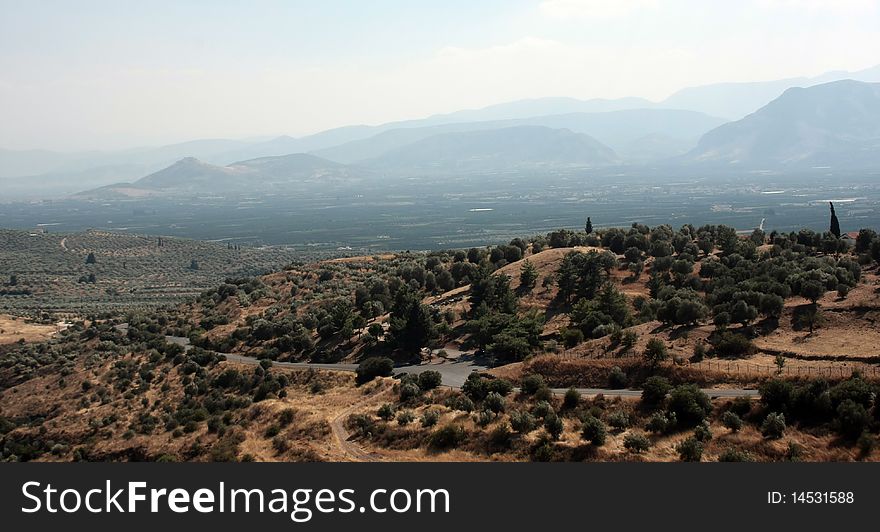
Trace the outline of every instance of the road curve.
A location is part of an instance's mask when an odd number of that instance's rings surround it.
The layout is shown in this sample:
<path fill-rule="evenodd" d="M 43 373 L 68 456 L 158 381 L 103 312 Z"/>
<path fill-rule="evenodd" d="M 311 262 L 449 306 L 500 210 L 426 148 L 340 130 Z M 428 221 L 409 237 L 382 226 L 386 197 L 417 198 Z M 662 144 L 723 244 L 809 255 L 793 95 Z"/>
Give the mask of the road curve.
<path fill-rule="evenodd" d="M 429 370 L 441 372 L 443 385 L 459 389 L 472 371 L 481 371 L 488 368 L 467 361 L 462 362 L 449 362 L 433 364 L 409 365 L 395 367 L 395 373 L 417 374 Z M 273 366 L 302 369 L 316 369 L 353 372 L 357 369 L 357 364 L 336 364 L 293 362 L 273 362 Z M 707 388 L 701 390 L 711 398 L 759 397 L 759 392 L 755 389 L 721 388 Z M 605 395 L 615 397 L 641 397 L 641 390 L 623 389 L 589 388 L 574 388 L 581 394 L 587 396 Z M 227 360 L 234 362 L 253 365 L 259 364 L 259 360 L 255 358 L 233 354 L 225 354 Z M 567 388 L 552 388 L 554 394 L 561 395 L 566 392 Z"/>

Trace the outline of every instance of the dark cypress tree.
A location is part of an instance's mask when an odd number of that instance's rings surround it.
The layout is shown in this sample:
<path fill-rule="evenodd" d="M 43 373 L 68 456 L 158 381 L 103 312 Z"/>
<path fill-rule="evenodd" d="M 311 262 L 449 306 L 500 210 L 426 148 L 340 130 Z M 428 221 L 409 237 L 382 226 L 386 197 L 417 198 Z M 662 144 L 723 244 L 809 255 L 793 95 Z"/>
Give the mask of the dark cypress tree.
<path fill-rule="evenodd" d="M 830 227 L 830 231 L 836 238 L 840 238 L 841 234 L 839 222 L 834 209 L 833 203 L 829 202 L 830 204 L 831 216 Z"/>
<path fill-rule="evenodd" d="M 591 221 L 590 217 L 588 217 L 586 222 L 585 229 L 585 230 L 587 234 L 591 234 L 593 230 L 592 222 Z"/>

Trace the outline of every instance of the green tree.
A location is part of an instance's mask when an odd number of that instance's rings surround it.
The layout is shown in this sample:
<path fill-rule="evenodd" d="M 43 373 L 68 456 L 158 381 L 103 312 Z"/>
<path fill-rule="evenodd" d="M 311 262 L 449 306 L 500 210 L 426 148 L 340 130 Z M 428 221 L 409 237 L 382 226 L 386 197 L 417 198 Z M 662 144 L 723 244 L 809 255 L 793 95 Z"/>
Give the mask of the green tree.
<path fill-rule="evenodd" d="M 653 367 L 657 366 L 668 358 L 668 352 L 665 343 L 659 338 L 654 337 L 648 341 L 644 352 L 644 359 Z"/>
<path fill-rule="evenodd" d="M 363 384 L 372 380 L 376 377 L 390 376 L 393 372 L 394 364 L 390 358 L 384 357 L 370 357 L 363 360 L 358 366 L 356 370 L 356 383 Z"/>
<path fill-rule="evenodd" d="M 604 423 L 600 420 L 592 416 L 588 416 L 584 421 L 582 427 L 582 438 L 587 441 L 596 446 L 601 446 L 605 444 L 607 434 L 607 430 Z"/>
<path fill-rule="evenodd" d="M 593 225 L 590 217 L 587 217 L 587 218 L 585 226 L 585 232 L 590 235 L 593 231 Z"/>
<path fill-rule="evenodd" d="M 520 272 L 520 286 L 525 291 L 531 291 L 535 287 L 538 277 L 538 272 L 535 266 L 527 258 L 523 263 Z"/>
<path fill-rule="evenodd" d="M 835 210 L 833 203 L 829 201 L 831 217 L 830 222 L 830 232 L 835 238 L 839 239 L 841 235 L 840 225 Z"/>

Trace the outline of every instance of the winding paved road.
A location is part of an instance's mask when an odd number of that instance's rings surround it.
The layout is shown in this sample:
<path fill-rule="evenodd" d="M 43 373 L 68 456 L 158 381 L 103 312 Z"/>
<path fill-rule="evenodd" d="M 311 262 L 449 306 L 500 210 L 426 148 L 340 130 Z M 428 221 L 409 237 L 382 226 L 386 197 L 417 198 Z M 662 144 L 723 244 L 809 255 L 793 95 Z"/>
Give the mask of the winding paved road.
<path fill-rule="evenodd" d="M 441 373 L 443 385 L 460 389 L 471 372 L 487 370 L 486 366 L 477 364 L 472 360 L 463 357 L 454 362 L 447 362 L 397 366 L 394 373 L 417 374 L 427 370 L 435 370 Z M 304 362 L 273 362 L 273 366 L 291 368 L 306 369 L 310 368 L 334 371 L 345 371 L 352 372 L 356 370 L 357 364 L 308 363 Z M 710 398 L 759 397 L 759 391 L 754 389 L 722 388 L 709 388 L 703 390 Z M 582 395 L 589 396 L 602 395 L 616 397 L 641 397 L 641 390 L 595 388 L 576 388 Z M 223 353 L 228 361 L 252 365 L 257 365 L 260 361 L 256 358 L 233 354 Z M 166 341 L 187 347 L 189 343 L 188 338 L 180 337 L 166 336 Z M 567 388 L 555 388 L 551 390 L 556 394 L 561 395 L 566 392 Z"/>

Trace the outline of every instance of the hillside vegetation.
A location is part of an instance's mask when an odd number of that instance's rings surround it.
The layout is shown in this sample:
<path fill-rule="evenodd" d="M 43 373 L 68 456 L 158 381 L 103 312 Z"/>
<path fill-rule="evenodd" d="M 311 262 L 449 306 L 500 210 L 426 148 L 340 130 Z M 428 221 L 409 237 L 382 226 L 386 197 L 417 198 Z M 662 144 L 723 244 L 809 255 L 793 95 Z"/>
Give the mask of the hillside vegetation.
<path fill-rule="evenodd" d="M 79 321 L 50 339 L 20 342 L 0 348 L 0 414 L 3 424 L 2 450 L 5 459 L 248 460 L 872 460 L 880 421 L 875 324 L 880 308 L 877 271 L 880 237 L 866 229 L 852 245 L 831 235 L 808 232 L 739 235 L 725 226 L 648 227 L 636 224 L 629 228 L 574 232 L 565 230 L 487 248 L 338 258 L 297 265 L 263 276 L 230 278 L 173 311 L 128 313 L 109 320 Z M 442 387 L 443 375 L 427 366 L 420 375 L 391 378 L 393 361 L 445 363 L 452 359 L 482 361 L 493 369 L 470 377 L 459 390 Z M 358 375 L 277 367 L 277 361 L 360 362 Z M 758 387 L 761 398 L 713 399 L 699 388 L 745 388 Z M 587 396 L 575 388 L 636 389 L 641 398 Z M 253 357 L 259 366 L 226 361 L 226 355 Z M 165 339 L 187 337 L 194 346 L 190 351 Z"/>

